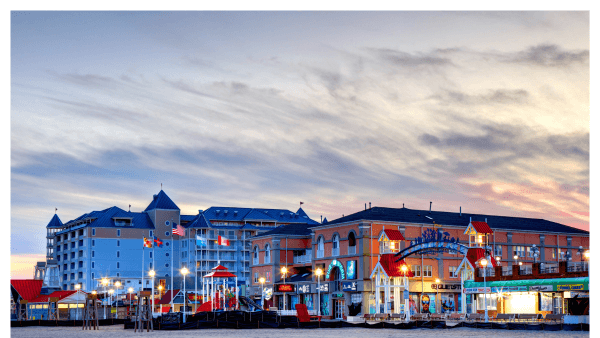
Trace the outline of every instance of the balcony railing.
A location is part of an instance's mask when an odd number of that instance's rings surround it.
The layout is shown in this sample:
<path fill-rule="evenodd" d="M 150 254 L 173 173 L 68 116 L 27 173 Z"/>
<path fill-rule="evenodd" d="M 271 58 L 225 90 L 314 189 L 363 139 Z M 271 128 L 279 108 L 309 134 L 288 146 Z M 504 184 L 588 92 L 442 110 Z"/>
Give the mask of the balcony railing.
<path fill-rule="evenodd" d="M 484 277 L 484 274 L 485 276 L 486 277 L 494 277 L 495 275 L 495 270 L 492 268 L 488 268 L 484 269 L 480 269 L 479 272 L 479 277 Z M 484 273 L 485 271 L 485 274 Z"/>
<path fill-rule="evenodd" d="M 319 258 L 323 258 L 324 256 L 324 250 L 317 250 L 317 256 L 315 257 Z"/>
<path fill-rule="evenodd" d="M 569 263 L 567 266 L 567 272 L 581 272 L 588 271 L 588 263 L 586 262 L 583 262 L 579 263 Z"/>
<path fill-rule="evenodd" d="M 293 259 L 294 264 L 301 264 L 310 263 L 311 261 L 311 256 L 309 255 L 304 255 L 300 256 L 294 256 L 294 261 Z"/>
<path fill-rule="evenodd" d="M 348 249 L 348 253 L 349 255 L 353 255 L 356 254 L 356 246 L 349 246 Z"/>
<path fill-rule="evenodd" d="M 519 271 L 519 275 L 531 275 L 532 273 L 532 268 L 530 267 L 520 267 Z"/>
<path fill-rule="evenodd" d="M 502 275 L 504 276 L 508 276 L 512 275 L 512 266 L 508 266 L 506 267 L 502 267 Z"/>
<path fill-rule="evenodd" d="M 333 248 L 332 251 L 332 256 L 339 256 L 339 248 Z"/>

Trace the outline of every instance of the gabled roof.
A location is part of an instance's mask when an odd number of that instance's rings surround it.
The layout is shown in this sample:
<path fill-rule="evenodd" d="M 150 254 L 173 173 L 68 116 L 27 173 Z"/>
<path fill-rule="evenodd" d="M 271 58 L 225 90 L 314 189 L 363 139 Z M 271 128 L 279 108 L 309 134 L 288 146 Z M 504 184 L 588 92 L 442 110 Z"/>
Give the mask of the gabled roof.
<path fill-rule="evenodd" d="M 379 260 L 377 264 L 373 270 L 371 277 L 371 279 L 379 267 L 382 269 L 387 277 L 403 277 L 404 275 L 401 269 L 402 265 L 406 265 L 408 269 L 407 268 L 406 276 L 410 277 L 414 276 L 412 272 L 404 260 L 397 262 L 395 260 L 395 254 L 383 254 L 379 256 Z"/>
<path fill-rule="evenodd" d="M 178 295 L 180 291 L 180 289 L 177 289 L 173 290 L 167 290 L 160 300 L 157 301 L 159 302 L 155 302 L 155 304 L 160 305 L 165 305 L 170 304 L 172 299 Z"/>
<path fill-rule="evenodd" d="M 192 221 L 198 216 L 196 215 L 180 215 L 180 219 L 182 222 L 185 221 Z"/>
<path fill-rule="evenodd" d="M 476 221 L 484 221 L 487 217 L 487 224 L 493 229 L 502 229 L 564 233 L 572 233 L 576 234 L 589 235 L 589 231 L 587 231 L 542 219 L 475 214 L 449 212 L 421 210 L 416 210 L 405 208 L 396 208 L 374 207 L 369 209 L 365 210 L 328 222 L 327 225 L 360 220 L 375 221 L 383 221 L 413 223 L 433 225 L 433 221 L 443 226 L 462 226 L 466 227 L 472 219 Z"/>
<path fill-rule="evenodd" d="M 479 261 L 485 257 L 485 250 L 482 248 L 469 248 L 465 257 L 458 266 L 457 271 L 460 271 L 463 267 L 467 268 L 466 264 L 470 269 L 474 269 L 479 267 Z M 493 257 L 489 256 L 487 258 L 492 267 L 496 267 L 497 263 Z"/>
<path fill-rule="evenodd" d="M 47 228 L 62 228 L 63 226 L 63 224 L 57 214 L 54 214 L 54 215 L 46 227 Z"/>
<path fill-rule="evenodd" d="M 41 295 L 29 302 L 34 303 L 46 303 L 50 300 L 48 299 L 55 297 L 59 298 L 59 302 L 64 299 L 73 295 L 78 291 L 76 290 L 69 290 L 65 291 L 55 291 L 49 295 Z M 85 294 L 85 292 L 81 291 L 78 292 Z"/>
<path fill-rule="evenodd" d="M 286 224 L 278 227 L 272 230 L 259 234 L 250 238 L 254 239 L 261 237 L 278 235 L 283 236 L 287 235 L 300 236 L 305 236 L 309 237 L 311 234 L 311 228 L 317 226 L 312 224 L 290 224 Z"/>
<path fill-rule="evenodd" d="M 289 210 L 281 209 L 247 208 L 231 207 L 217 207 L 213 206 L 203 212 L 203 213 L 208 221 L 232 221 L 241 222 L 258 221 L 284 223 L 297 223 L 320 224 L 305 215 L 300 215 Z"/>
<path fill-rule="evenodd" d="M 125 211 L 115 206 L 101 211 L 94 211 L 91 213 L 83 215 L 66 223 L 66 226 L 77 223 L 77 221 L 84 219 L 90 218 L 94 219 L 90 223 L 86 223 L 75 226 L 69 229 L 63 230 L 66 232 L 87 227 L 113 227 L 123 229 L 135 228 L 136 229 L 153 229 L 154 226 L 148 214 L 144 212 L 138 213 Z M 120 219 L 131 219 L 132 226 L 115 226 L 115 219 Z M 61 231 L 56 233 L 59 234 L 64 233 Z"/>
<path fill-rule="evenodd" d="M 198 215 L 192 220 L 183 227 L 187 228 L 209 228 L 211 223 L 207 221 L 203 213 L 202 213 Z"/>
<path fill-rule="evenodd" d="M 237 277 L 237 276 L 229 272 L 225 271 L 213 271 L 202 277 L 204 278 L 208 278 L 212 277 L 217 278 L 222 278 Z"/>
<path fill-rule="evenodd" d="M 247 214 L 243 216 L 243 220 L 246 221 L 261 221 L 276 222 L 277 220 L 276 218 L 271 216 L 266 213 L 253 209 L 251 209 Z"/>
<path fill-rule="evenodd" d="M 401 241 L 405 240 L 405 239 L 401 232 L 397 230 L 391 229 L 384 229 L 380 237 L 385 236 L 390 241 Z"/>
<path fill-rule="evenodd" d="M 11 285 L 16 291 L 20 296 L 22 298 L 30 302 L 34 299 L 40 295 L 41 290 L 43 282 L 42 280 L 30 279 L 23 280 L 19 279 L 11 279 Z"/>
<path fill-rule="evenodd" d="M 326 217 L 324 217 L 322 225 L 323 224 L 328 223 L 328 221 Z"/>
<path fill-rule="evenodd" d="M 475 232 L 479 234 L 492 234 L 493 232 L 489 226 L 486 222 L 476 221 L 472 221 L 467 227 L 464 233 L 465 234 L 473 230 Z"/>
<path fill-rule="evenodd" d="M 180 210 L 178 206 L 171 200 L 163 190 L 160 190 L 159 194 L 153 196 L 153 200 L 144 211 L 147 211 L 155 209 Z"/>
<path fill-rule="evenodd" d="M 226 271 L 229 270 L 225 267 L 219 264 L 219 265 L 216 266 L 211 269 L 212 270 L 219 271 L 217 270 L 222 270 Z"/>

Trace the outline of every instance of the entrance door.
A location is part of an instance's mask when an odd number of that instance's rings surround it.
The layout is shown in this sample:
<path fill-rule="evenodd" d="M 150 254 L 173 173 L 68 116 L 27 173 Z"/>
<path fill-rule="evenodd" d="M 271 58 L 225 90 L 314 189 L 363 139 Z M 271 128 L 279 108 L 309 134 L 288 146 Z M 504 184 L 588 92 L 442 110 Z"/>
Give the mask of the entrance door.
<path fill-rule="evenodd" d="M 345 304 L 345 300 L 343 299 L 338 299 L 334 300 L 334 319 L 343 319 L 344 309 Z"/>

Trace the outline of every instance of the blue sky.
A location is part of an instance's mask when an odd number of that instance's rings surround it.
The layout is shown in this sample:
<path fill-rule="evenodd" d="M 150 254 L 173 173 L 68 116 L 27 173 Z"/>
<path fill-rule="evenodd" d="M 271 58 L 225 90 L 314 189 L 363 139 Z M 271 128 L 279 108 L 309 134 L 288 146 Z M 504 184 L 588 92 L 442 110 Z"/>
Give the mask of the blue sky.
<path fill-rule="evenodd" d="M 427 209 L 431 200 L 436 210 L 469 212 L 540 218 L 589 229 L 589 16 L 587 12 L 70 12 L 11 12 L 11 249 L 13 274 L 45 253 L 45 228 L 56 208 L 64 223 L 86 212 L 114 206 L 141 212 L 163 185 L 165 191 L 188 215 L 215 205 L 296 209 L 300 200 L 312 219 L 332 219 L 363 209 L 365 201 L 380 206 Z"/>

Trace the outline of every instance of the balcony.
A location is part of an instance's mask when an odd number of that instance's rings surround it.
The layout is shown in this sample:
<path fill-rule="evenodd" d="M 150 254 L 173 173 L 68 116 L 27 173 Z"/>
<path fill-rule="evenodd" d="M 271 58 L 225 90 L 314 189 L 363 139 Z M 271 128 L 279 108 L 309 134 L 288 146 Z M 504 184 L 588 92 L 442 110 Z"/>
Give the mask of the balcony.
<path fill-rule="evenodd" d="M 339 248 L 333 248 L 332 251 L 332 256 L 339 256 Z"/>
<path fill-rule="evenodd" d="M 532 268 L 529 266 L 520 266 L 519 273 L 519 275 L 532 275 Z"/>
<path fill-rule="evenodd" d="M 494 268 L 486 268 L 484 269 L 479 269 L 479 277 L 484 277 L 484 271 L 485 273 L 485 277 L 493 277 L 495 276 L 495 272 Z"/>
<path fill-rule="evenodd" d="M 253 258 L 253 265 L 258 265 L 259 263 L 259 259 L 257 258 Z"/>
<path fill-rule="evenodd" d="M 317 256 L 315 257 L 319 258 L 323 258 L 324 256 L 324 250 L 317 250 Z"/>
<path fill-rule="evenodd" d="M 348 249 L 348 255 L 352 255 L 356 254 L 356 246 L 349 246 Z"/>
<path fill-rule="evenodd" d="M 303 264 L 310 263 L 311 261 L 311 255 L 307 255 L 309 254 L 305 255 L 299 256 L 294 256 L 293 264 Z"/>

